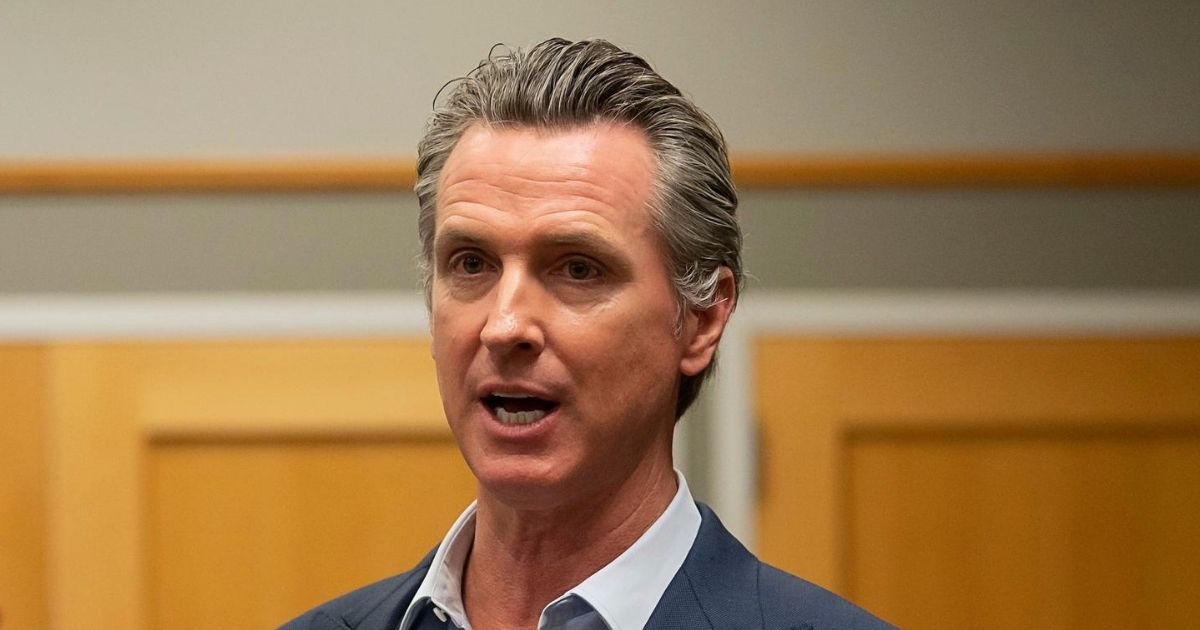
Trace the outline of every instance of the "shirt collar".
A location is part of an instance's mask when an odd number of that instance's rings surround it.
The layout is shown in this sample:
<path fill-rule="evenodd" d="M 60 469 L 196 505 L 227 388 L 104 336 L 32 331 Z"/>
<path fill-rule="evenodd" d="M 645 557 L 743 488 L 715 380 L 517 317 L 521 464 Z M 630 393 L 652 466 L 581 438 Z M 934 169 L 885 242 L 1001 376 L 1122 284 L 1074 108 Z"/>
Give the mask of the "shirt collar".
<path fill-rule="evenodd" d="M 682 565 L 693 544 L 701 524 L 701 517 L 682 474 L 676 471 L 679 486 L 676 494 L 664 512 L 637 541 L 618 557 L 563 595 L 559 600 L 574 594 L 586 600 L 604 619 L 612 630 L 639 630 L 644 627 L 671 581 Z"/>
<path fill-rule="evenodd" d="M 426 574 L 408 607 L 398 630 L 410 630 L 424 607 L 430 603 L 445 612 L 458 627 L 468 628 L 461 592 L 461 581 L 466 560 L 473 542 L 475 528 L 476 502 L 473 501 L 457 519 L 440 544 Z"/>
<path fill-rule="evenodd" d="M 682 565 L 693 544 L 701 523 L 701 517 L 683 475 L 677 471 L 678 490 L 665 511 L 638 540 L 615 559 L 549 604 L 546 609 L 572 596 L 582 598 L 601 615 L 612 630 L 636 630 L 644 627 L 672 579 Z M 472 502 L 453 525 L 435 554 L 429 570 L 404 615 L 399 630 L 410 630 L 421 611 L 430 603 L 442 610 L 460 627 L 468 628 L 461 592 L 461 577 L 474 535 L 476 505 Z M 547 619 L 545 609 L 538 627 Z"/>

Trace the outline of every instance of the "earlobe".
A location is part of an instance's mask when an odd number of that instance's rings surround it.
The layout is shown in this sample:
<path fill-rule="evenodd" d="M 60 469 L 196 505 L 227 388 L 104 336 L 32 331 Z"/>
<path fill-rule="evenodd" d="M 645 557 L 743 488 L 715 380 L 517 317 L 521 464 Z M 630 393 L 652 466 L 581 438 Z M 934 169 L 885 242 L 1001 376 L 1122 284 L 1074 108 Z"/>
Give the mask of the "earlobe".
<path fill-rule="evenodd" d="M 736 292 L 732 271 L 726 267 L 721 267 L 716 290 L 716 302 L 706 309 L 694 309 L 685 316 L 690 320 L 685 327 L 687 342 L 680 365 L 680 372 L 687 376 L 694 376 L 704 370 L 711 362 L 736 301 Z"/>

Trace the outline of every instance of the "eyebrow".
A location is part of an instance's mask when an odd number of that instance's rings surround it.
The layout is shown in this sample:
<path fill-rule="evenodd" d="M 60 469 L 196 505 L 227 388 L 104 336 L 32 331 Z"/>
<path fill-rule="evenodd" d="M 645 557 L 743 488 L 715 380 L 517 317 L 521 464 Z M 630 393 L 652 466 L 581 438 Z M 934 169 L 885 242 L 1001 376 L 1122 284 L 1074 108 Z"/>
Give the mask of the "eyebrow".
<path fill-rule="evenodd" d="M 537 239 L 537 244 L 563 249 L 573 248 L 590 251 L 613 258 L 624 258 L 623 254 L 606 239 L 598 235 L 585 231 L 569 231 L 571 232 L 551 233 Z"/>
<path fill-rule="evenodd" d="M 492 242 L 487 235 L 482 235 L 476 232 L 456 227 L 446 227 L 437 231 L 433 248 L 435 253 L 440 252 L 451 246 L 475 246 L 484 248 Z"/>

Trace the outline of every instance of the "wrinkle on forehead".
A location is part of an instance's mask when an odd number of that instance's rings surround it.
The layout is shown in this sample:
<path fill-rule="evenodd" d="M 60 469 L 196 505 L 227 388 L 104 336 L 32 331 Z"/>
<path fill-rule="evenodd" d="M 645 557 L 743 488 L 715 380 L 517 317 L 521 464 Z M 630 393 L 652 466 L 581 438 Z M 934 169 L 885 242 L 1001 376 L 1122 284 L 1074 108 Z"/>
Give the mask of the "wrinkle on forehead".
<path fill-rule="evenodd" d="M 525 203 L 540 203 L 548 200 L 600 202 L 613 207 L 622 202 L 623 193 L 633 186 L 607 186 L 586 179 L 589 174 L 581 172 L 576 180 L 559 177 L 533 178 L 512 174 L 503 174 L 496 183 L 480 176 L 452 181 L 443 190 L 441 202 L 446 206 L 463 201 L 470 201 L 477 197 L 479 192 L 486 190 L 514 202 Z"/>
<path fill-rule="evenodd" d="M 599 122 L 585 127 L 546 131 L 522 127 L 497 129 L 476 124 L 465 132 L 447 161 L 442 174 L 442 185 L 438 197 L 440 207 L 479 197 L 481 193 L 497 194 L 518 209 L 526 203 L 554 202 L 560 204 L 570 201 L 582 202 L 581 207 L 597 202 L 612 208 L 645 207 L 653 185 L 653 154 L 643 133 L 626 125 L 608 122 Z M 599 164 L 619 164 L 620 168 L 594 168 Z M 494 142 L 498 136 L 507 136 L 508 142 Z M 630 146 L 640 147 L 639 151 L 629 151 Z M 641 142 L 629 144 L 630 137 Z"/>

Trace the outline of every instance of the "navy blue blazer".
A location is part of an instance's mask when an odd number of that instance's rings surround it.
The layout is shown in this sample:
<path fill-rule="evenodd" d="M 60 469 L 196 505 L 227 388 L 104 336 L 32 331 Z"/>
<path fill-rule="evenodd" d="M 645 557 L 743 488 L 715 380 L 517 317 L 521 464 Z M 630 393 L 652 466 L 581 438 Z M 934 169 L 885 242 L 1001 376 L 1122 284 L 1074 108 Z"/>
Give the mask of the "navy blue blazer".
<path fill-rule="evenodd" d="M 713 512 L 706 505 L 698 504 L 702 517 L 702 523 L 697 538 L 684 563 L 669 585 L 646 625 L 646 630 L 880 630 L 893 627 L 853 604 L 822 588 L 761 562 L 727 531 Z M 279 630 L 395 630 L 428 570 L 434 554 L 430 552 L 414 569 L 359 589 L 307 612 L 283 626 Z"/>

